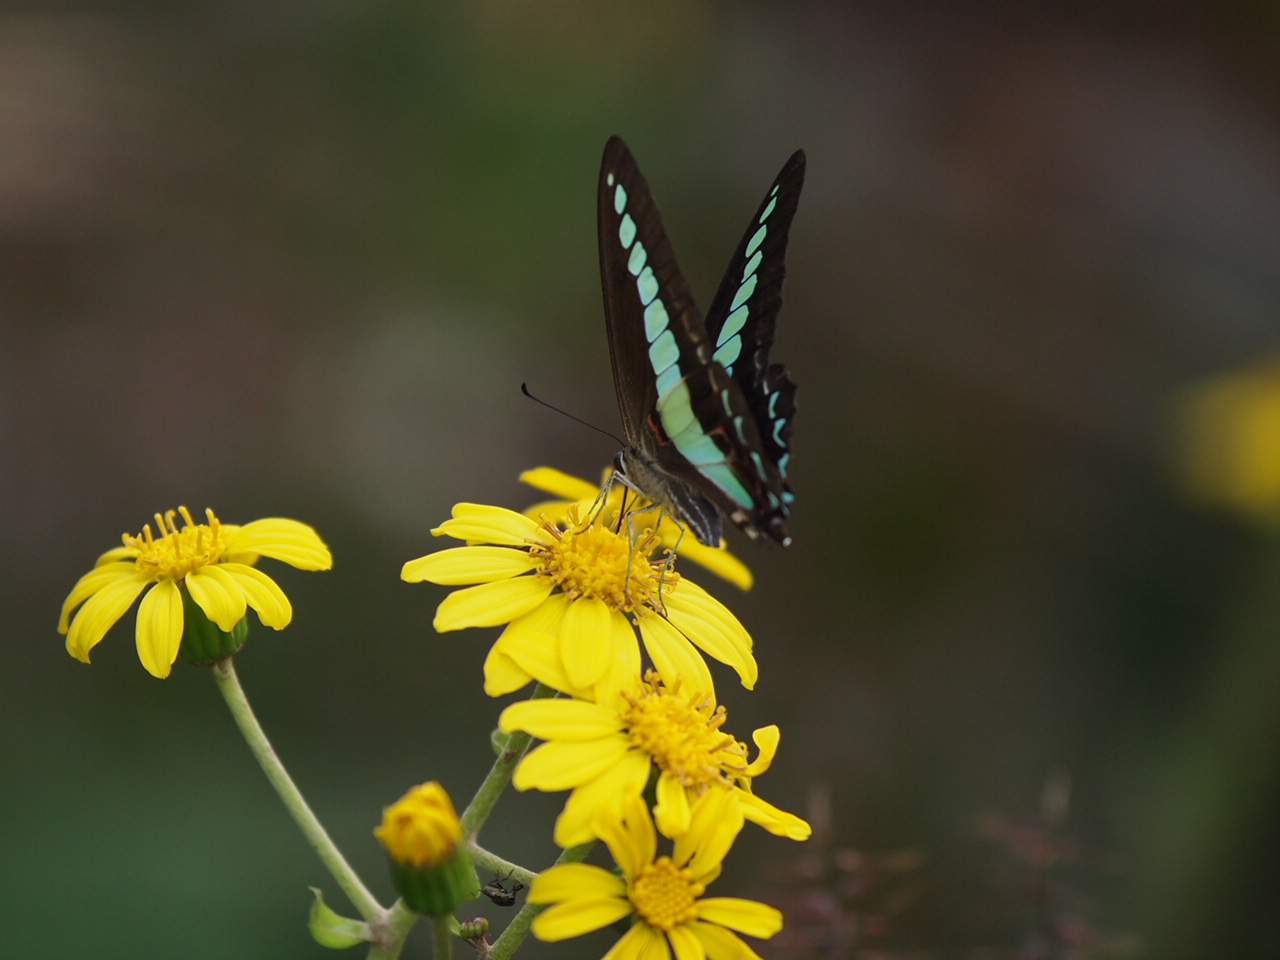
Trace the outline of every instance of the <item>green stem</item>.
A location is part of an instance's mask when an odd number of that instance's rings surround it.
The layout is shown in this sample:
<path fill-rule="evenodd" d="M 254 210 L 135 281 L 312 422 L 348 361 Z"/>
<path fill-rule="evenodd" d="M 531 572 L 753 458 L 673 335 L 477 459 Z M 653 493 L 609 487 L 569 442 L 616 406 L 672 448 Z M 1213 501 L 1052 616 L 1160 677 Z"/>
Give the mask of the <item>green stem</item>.
<path fill-rule="evenodd" d="M 308 805 L 276 754 L 253 713 L 229 657 L 213 665 L 213 675 L 234 719 L 249 747 L 290 814 L 325 866 L 365 921 L 377 928 L 383 926 L 387 914 L 344 858 Z"/>
<path fill-rule="evenodd" d="M 528 750 L 533 738 L 527 733 L 518 730 L 508 735 L 505 747 L 495 761 L 491 769 L 460 818 L 464 837 L 474 838 L 488 817 L 509 781 L 516 765 Z M 531 699 L 549 698 L 555 696 L 555 690 L 540 683 L 535 686 Z"/>
<path fill-rule="evenodd" d="M 507 960 L 519 946 L 527 936 L 534 918 L 546 908 L 546 904 L 534 904 L 526 902 L 492 946 L 487 960 Z M 582 861 L 595 846 L 596 840 L 563 850 L 554 865 Z"/>
<path fill-rule="evenodd" d="M 433 935 L 433 960 L 452 960 L 453 935 L 450 926 L 448 915 L 429 917 Z"/>
<path fill-rule="evenodd" d="M 406 906 L 402 900 L 398 900 L 385 914 L 383 923 L 376 931 L 376 941 L 372 944 L 366 960 L 397 960 L 404 946 L 408 933 L 420 915 Z"/>
<path fill-rule="evenodd" d="M 473 863 L 502 878 L 509 878 L 527 886 L 532 880 L 536 872 L 500 857 L 477 844 L 473 840 L 468 846 Z"/>

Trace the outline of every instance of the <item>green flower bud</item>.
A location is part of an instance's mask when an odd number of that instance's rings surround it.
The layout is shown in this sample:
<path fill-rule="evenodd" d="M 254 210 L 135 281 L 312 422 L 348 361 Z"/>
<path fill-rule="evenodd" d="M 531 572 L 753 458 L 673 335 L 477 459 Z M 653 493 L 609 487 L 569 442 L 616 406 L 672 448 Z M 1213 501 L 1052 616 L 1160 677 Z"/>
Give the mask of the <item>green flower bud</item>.
<path fill-rule="evenodd" d="M 222 660 L 237 652 L 247 640 L 248 624 L 247 618 L 243 618 L 228 632 L 222 630 L 210 620 L 203 610 L 193 599 L 184 584 L 179 587 L 183 604 L 183 635 L 179 651 L 184 660 L 198 666 L 207 666 Z"/>
<path fill-rule="evenodd" d="M 384 809 L 383 822 L 373 833 L 388 853 L 394 885 L 407 905 L 419 913 L 435 916 L 451 914 L 462 902 L 475 898 L 479 890 L 479 882 L 462 841 L 461 826 L 449 796 L 437 782 L 428 782 L 413 788 L 394 804 Z"/>

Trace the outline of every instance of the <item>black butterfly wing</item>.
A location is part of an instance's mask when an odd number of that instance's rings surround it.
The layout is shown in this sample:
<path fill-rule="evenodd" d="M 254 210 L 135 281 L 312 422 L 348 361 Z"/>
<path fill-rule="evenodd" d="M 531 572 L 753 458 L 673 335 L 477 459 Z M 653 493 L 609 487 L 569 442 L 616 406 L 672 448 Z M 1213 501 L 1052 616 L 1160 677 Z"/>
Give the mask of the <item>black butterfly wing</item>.
<path fill-rule="evenodd" d="M 717 508 L 753 537 L 764 532 L 783 543 L 790 542 L 784 526 L 789 492 L 761 434 L 760 416 L 728 369 L 713 358 L 714 347 L 677 263 L 649 188 L 625 144 L 614 136 L 605 147 L 598 190 L 598 220 L 602 284 L 614 378 L 628 443 L 622 455 L 628 479 L 650 498 L 673 509 L 703 543 L 718 543 L 720 524 Z M 760 338 L 772 329 L 772 317 L 767 324 L 756 322 L 739 337 L 767 362 L 768 343 Z M 789 408 L 785 374 L 777 386 L 774 409 Z M 787 436 L 780 427 L 774 432 L 782 446 Z M 761 234 L 757 248 L 769 238 Z"/>
<path fill-rule="evenodd" d="M 776 322 L 782 301 L 786 248 L 790 229 L 804 181 L 806 157 L 799 149 L 786 162 L 748 225 L 707 314 L 706 328 L 713 345 L 713 356 L 734 378 L 752 411 L 761 438 L 763 459 L 777 466 L 783 483 L 782 496 L 788 506 L 792 496 L 786 480 L 796 387 L 781 364 L 771 364 L 769 354 L 774 341 Z"/>
<path fill-rule="evenodd" d="M 652 452 L 651 437 L 644 425 L 657 403 L 656 377 L 650 356 L 651 346 L 646 332 L 663 313 L 681 356 L 699 356 L 702 364 L 709 362 L 710 348 L 703 322 L 665 233 L 660 213 L 629 149 L 616 135 L 607 142 L 601 165 L 598 198 L 598 240 L 606 321 L 615 385 L 627 442 Z"/>

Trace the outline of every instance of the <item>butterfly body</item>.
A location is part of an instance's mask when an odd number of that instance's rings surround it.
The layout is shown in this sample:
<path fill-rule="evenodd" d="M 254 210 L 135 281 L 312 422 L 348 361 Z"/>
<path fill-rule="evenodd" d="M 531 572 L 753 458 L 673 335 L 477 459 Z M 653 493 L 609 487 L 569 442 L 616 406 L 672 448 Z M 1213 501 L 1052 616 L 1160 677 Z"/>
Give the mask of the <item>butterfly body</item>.
<path fill-rule="evenodd" d="M 612 365 L 627 444 L 617 461 L 625 483 L 667 509 L 704 544 L 720 545 L 723 515 L 754 539 L 764 535 L 786 546 L 790 541 L 787 525 L 793 495 L 787 477 L 796 388 L 783 367 L 768 359 L 781 298 L 787 237 L 804 177 L 805 155 L 798 150 L 785 165 L 746 230 L 704 321 L 679 269 L 648 186 L 624 143 L 615 136 L 606 144 L 599 182 L 598 207 L 601 272 Z"/>

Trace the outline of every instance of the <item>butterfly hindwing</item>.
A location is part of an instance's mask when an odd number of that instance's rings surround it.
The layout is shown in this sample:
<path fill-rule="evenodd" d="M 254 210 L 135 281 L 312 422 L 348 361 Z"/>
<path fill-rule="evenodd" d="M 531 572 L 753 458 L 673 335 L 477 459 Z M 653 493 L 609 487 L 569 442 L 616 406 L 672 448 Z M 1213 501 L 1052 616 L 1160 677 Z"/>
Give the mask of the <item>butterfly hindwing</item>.
<path fill-rule="evenodd" d="M 784 544 L 791 492 L 784 478 L 795 387 L 780 366 L 769 366 L 768 355 L 781 296 L 782 257 L 803 174 L 803 154 L 794 155 L 778 178 L 740 245 L 715 301 L 714 325 L 705 325 L 679 268 L 648 187 L 626 145 L 614 136 L 606 146 L 599 180 L 598 219 L 602 282 L 613 371 L 628 444 L 621 457 L 627 481 L 655 502 L 669 507 L 702 543 L 719 544 L 721 512 L 754 537 L 764 533 Z M 713 357 L 718 348 L 728 363 Z"/>
<path fill-rule="evenodd" d="M 799 149 L 787 160 L 746 229 L 707 314 L 706 327 L 714 348 L 713 358 L 727 369 L 740 387 L 757 422 L 766 459 L 776 464 L 783 480 L 785 499 L 792 499 L 786 481 L 792 423 L 795 412 L 795 385 L 781 365 L 770 363 L 769 354 L 782 301 L 786 249 L 790 229 L 804 181 L 806 157 Z"/>

